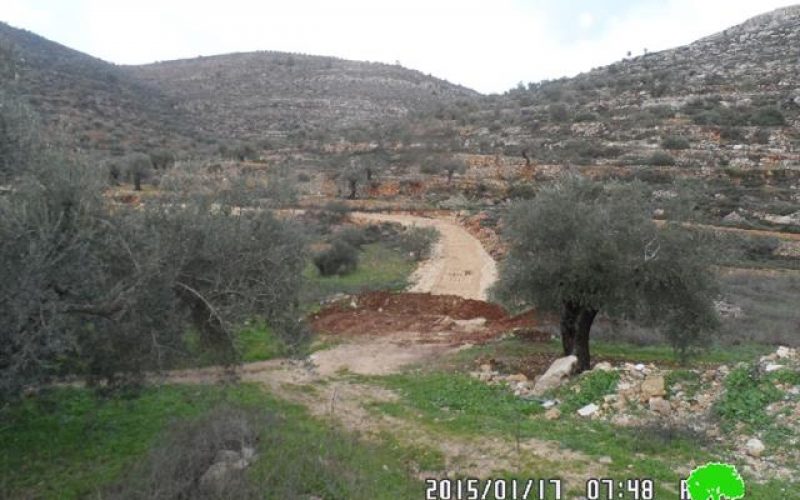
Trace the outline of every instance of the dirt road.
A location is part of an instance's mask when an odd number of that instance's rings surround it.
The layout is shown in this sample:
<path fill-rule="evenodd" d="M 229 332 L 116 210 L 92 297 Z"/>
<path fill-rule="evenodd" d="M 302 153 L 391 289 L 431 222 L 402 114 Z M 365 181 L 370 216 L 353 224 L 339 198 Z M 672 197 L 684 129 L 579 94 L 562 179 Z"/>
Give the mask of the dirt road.
<path fill-rule="evenodd" d="M 455 297 L 436 297 L 447 313 L 432 311 L 434 300 L 419 315 L 421 323 L 435 323 L 436 327 L 417 327 L 415 322 L 376 322 L 374 330 L 351 336 L 334 336 L 337 345 L 316 352 L 304 360 L 275 360 L 243 365 L 237 370 L 241 381 L 260 383 L 278 397 L 304 405 L 312 415 L 338 422 L 344 429 L 378 439 L 388 434 L 404 445 L 438 449 L 445 461 L 445 469 L 437 471 L 416 471 L 417 477 L 437 477 L 449 473 L 470 477 L 488 477 L 504 471 L 523 468 L 538 470 L 545 467 L 563 471 L 562 478 L 576 480 L 587 475 L 598 477 L 605 473 L 605 467 L 594 463 L 588 456 L 563 448 L 559 443 L 536 439 L 516 441 L 510 437 L 449 437 L 425 428 L 408 417 L 401 418 L 369 410 L 374 403 L 394 402 L 401 399 L 400 395 L 375 383 L 355 380 L 347 374 L 384 375 L 400 372 L 411 366 L 432 363 L 446 355 L 471 346 L 470 336 L 485 328 L 484 321 L 497 319 L 494 305 L 470 303 L 463 307 L 476 308 L 478 318 L 459 320 L 461 309 L 444 307 Z M 452 219 L 434 219 L 408 215 L 359 213 L 353 218 L 362 222 L 396 222 L 409 226 L 434 227 L 442 234 L 433 256 L 418 268 L 411 291 L 436 295 L 454 295 L 473 300 L 484 300 L 497 275 L 495 262 L 478 241 Z M 173 383 L 212 383 L 225 377 L 220 367 L 172 372 L 166 379 Z M 389 295 L 376 311 L 389 316 L 396 306 Z M 364 307 L 359 306 L 352 311 L 359 323 L 364 323 Z M 405 297 L 415 304 L 423 299 Z M 569 471 L 562 465 L 569 461 Z"/>
<path fill-rule="evenodd" d="M 402 214 L 364 213 L 354 213 L 350 215 L 356 222 L 395 222 L 406 226 L 429 227 L 435 228 L 440 234 L 440 239 L 435 248 L 432 257 L 423 263 L 412 276 L 414 284 L 409 291 L 439 295 L 454 295 L 469 299 L 486 300 L 489 287 L 494 283 L 497 277 L 497 270 L 495 261 L 486 251 L 478 240 L 452 218 L 431 218 Z"/>

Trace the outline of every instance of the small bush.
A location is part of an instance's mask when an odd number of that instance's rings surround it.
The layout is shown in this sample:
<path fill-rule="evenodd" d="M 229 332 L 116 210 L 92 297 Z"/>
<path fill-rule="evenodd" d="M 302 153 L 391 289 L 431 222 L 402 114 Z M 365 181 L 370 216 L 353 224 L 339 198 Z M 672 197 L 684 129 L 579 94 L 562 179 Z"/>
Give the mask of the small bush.
<path fill-rule="evenodd" d="M 354 272 L 358 266 L 358 250 L 353 246 L 342 240 L 336 239 L 329 248 L 318 253 L 314 257 L 313 262 L 322 276 L 345 275 Z"/>
<path fill-rule="evenodd" d="M 298 182 L 307 183 L 311 181 L 311 177 L 306 173 L 300 172 L 297 176 L 297 178 Z"/>
<path fill-rule="evenodd" d="M 548 112 L 550 121 L 557 123 L 562 123 L 567 121 L 569 117 L 569 109 L 563 104 L 559 103 L 557 104 L 553 104 L 548 107 Z"/>
<path fill-rule="evenodd" d="M 398 235 L 397 240 L 397 246 L 403 251 L 407 253 L 416 261 L 424 260 L 430 256 L 434 244 L 439 240 L 439 232 L 433 228 L 423 228 L 413 227 Z"/>
<path fill-rule="evenodd" d="M 368 233 L 366 228 L 355 226 L 348 226 L 339 230 L 336 234 L 336 238 L 359 250 L 363 245 L 373 242 L 371 233 Z"/>
<path fill-rule="evenodd" d="M 430 161 L 423 163 L 420 167 L 420 172 L 429 175 L 433 175 L 437 174 L 441 172 L 441 168 L 439 164 L 434 161 Z"/>
<path fill-rule="evenodd" d="M 786 121 L 781 111 L 773 107 L 766 107 L 760 109 L 754 113 L 750 121 L 753 125 L 760 126 L 786 126 Z"/>
<path fill-rule="evenodd" d="M 739 128 L 733 127 L 723 127 L 720 131 L 720 138 L 727 141 L 734 142 L 740 142 L 745 140 L 745 137 L 743 133 Z"/>
<path fill-rule="evenodd" d="M 323 232 L 329 231 L 331 226 L 342 224 L 347 217 L 350 211 L 349 207 L 341 203 L 335 202 L 330 202 L 323 209 L 318 211 L 314 214 L 317 222 L 322 226 Z"/>
<path fill-rule="evenodd" d="M 671 150 L 685 150 L 690 148 L 690 144 L 688 140 L 684 137 L 680 136 L 668 136 L 663 139 L 661 144 L 664 149 Z"/>
<path fill-rule="evenodd" d="M 256 449 L 262 430 L 276 420 L 274 416 L 266 412 L 228 406 L 219 406 L 203 417 L 194 421 L 176 423 L 167 430 L 143 462 L 133 469 L 125 480 L 111 489 L 109 497 L 120 499 L 233 498 L 258 498 L 259 494 L 248 482 L 243 470 L 234 471 L 215 481 L 201 480 L 211 465 L 217 461 L 221 454 L 243 454 Z"/>
<path fill-rule="evenodd" d="M 600 120 L 597 114 L 590 112 L 582 112 L 574 117 L 573 121 L 577 123 L 588 122 L 594 122 Z"/>
<path fill-rule="evenodd" d="M 646 163 L 651 166 L 674 166 L 676 163 L 675 159 L 667 153 L 663 152 L 656 152 L 646 159 Z"/>
<path fill-rule="evenodd" d="M 751 139 L 753 143 L 758 144 L 768 144 L 771 134 L 767 129 L 762 128 L 754 132 Z"/>

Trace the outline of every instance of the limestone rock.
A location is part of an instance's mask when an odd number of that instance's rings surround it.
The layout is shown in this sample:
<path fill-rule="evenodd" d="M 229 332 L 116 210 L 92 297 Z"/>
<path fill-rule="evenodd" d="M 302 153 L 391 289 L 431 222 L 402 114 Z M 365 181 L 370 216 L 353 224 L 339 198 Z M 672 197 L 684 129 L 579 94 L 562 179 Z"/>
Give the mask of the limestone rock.
<path fill-rule="evenodd" d="M 661 397 L 651 397 L 648 402 L 649 409 L 654 412 L 658 413 L 662 415 L 669 415 L 672 410 L 670 402 L 666 400 Z"/>
<path fill-rule="evenodd" d="M 542 395 L 547 391 L 553 389 L 562 385 L 575 370 L 577 366 L 578 360 L 576 356 L 572 355 L 555 360 L 544 374 L 537 380 L 533 390 L 533 395 Z"/>
<path fill-rule="evenodd" d="M 765 450 L 765 446 L 762 441 L 756 438 L 752 438 L 747 441 L 745 446 L 745 450 L 748 455 L 755 457 L 760 457 Z"/>
<path fill-rule="evenodd" d="M 561 411 L 557 408 L 553 407 L 548 410 L 544 413 L 544 417 L 548 420 L 555 420 L 559 419 L 561 415 Z"/>
<path fill-rule="evenodd" d="M 583 417 L 588 417 L 596 413 L 599 409 L 598 405 L 591 403 L 577 410 L 578 414 Z"/>
<path fill-rule="evenodd" d="M 655 397 L 662 397 L 666 395 L 665 382 L 663 375 L 652 375 L 645 378 L 640 387 L 640 392 L 642 400 L 648 400 Z"/>
<path fill-rule="evenodd" d="M 613 366 L 608 362 L 603 362 L 597 363 L 593 369 L 593 370 L 600 371 L 613 371 Z"/>

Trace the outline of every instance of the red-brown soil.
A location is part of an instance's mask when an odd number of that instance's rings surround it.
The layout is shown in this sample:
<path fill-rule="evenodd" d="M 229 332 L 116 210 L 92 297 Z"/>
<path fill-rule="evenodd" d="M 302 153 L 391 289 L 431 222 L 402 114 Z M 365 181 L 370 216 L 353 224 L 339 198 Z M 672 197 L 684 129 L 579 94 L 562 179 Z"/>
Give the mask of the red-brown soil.
<path fill-rule="evenodd" d="M 312 328 L 320 333 L 340 335 L 378 335 L 399 332 L 417 332 L 429 336 L 430 342 L 467 343 L 481 343 L 508 332 L 518 332 L 527 338 L 544 340 L 550 337 L 536 329 L 540 322 L 534 312 L 512 317 L 500 305 L 448 295 L 433 295 L 425 293 L 408 293 L 370 292 L 333 304 L 311 317 Z M 458 322 L 480 318 L 486 319 L 485 325 L 467 325 Z M 455 335 L 446 335 L 445 332 L 455 332 Z"/>

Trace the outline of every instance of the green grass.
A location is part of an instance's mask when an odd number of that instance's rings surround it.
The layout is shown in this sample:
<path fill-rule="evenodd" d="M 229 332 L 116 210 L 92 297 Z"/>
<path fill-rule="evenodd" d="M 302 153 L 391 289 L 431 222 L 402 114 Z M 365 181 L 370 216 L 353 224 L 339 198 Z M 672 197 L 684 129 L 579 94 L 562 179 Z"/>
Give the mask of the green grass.
<path fill-rule="evenodd" d="M 575 415 L 567 406 L 562 406 L 562 417 L 554 421 L 543 419 L 539 406 L 513 397 L 507 389 L 485 385 L 463 374 L 432 371 L 395 375 L 374 380 L 398 391 L 404 398 L 384 410 L 401 418 L 415 419 L 415 425 L 428 427 L 435 434 L 468 437 L 504 438 L 508 440 L 533 438 L 556 441 L 566 448 L 581 452 L 595 459 L 603 456 L 612 457 L 606 476 L 614 478 L 648 477 L 656 480 L 656 498 L 675 498 L 674 488 L 681 478 L 678 472 L 693 463 L 698 464 L 721 460 L 739 464 L 739 459 L 734 452 L 689 431 L 669 425 L 638 428 L 617 427 L 609 423 L 584 419 Z M 756 483 L 747 486 L 754 498 L 789 498 L 784 491 L 795 491 L 786 482 Z M 610 377 L 588 377 L 578 383 L 587 393 L 587 399 L 600 398 L 617 382 Z M 540 469 L 509 471 L 517 476 L 534 475 L 569 470 L 569 464 L 562 464 L 553 472 L 544 465 Z M 572 485 L 573 493 L 582 494 L 582 485 Z M 780 492 L 785 496 L 769 496 Z"/>
<path fill-rule="evenodd" d="M 430 427 L 434 432 L 463 436 L 498 437 L 512 440 L 517 439 L 533 438 L 556 441 L 565 447 L 582 452 L 592 457 L 609 456 L 614 461 L 609 467 L 609 477 L 651 477 L 665 484 L 675 484 L 680 479 L 674 469 L 693 460 L 700 461 L 712 458 L 710 451 L 698 446 L 691 436 L 671 435 L 664 437 L 655 432 L 638 432 L 631 429 L 619 428 L 603 422 L 586 420 L 567 414 L 555 422 L 536 416 L 543 412 L 539 405 L 516 398 L 506 389 L 487 385 L 461 374 L 432 372 L 390 376 L 382 380 L 384 384 L 399 391 L 404 397 L 404 402 L 411 409 L 407 415 L 418 415 L 418 424 Z M 559 472 L 555 470 L 521 470 L 512 472 L 523 475 Z M 667 495 L 669 490 L 661 490 L 662 494 Z"/>
<path fill-rule="evenodd" d="M 297 345 L 290 345 L 262 321 L 256 320 L 234 332 L 234 345 L 240 357 L 239 360 L 245 363 L 270 360 L 304 352 L 310 347 L 302 342 Z M 219 353 L 211 349 L 204 348 L 196 332 L 191 330 L 183 336 L 189 355 L 173 368 L 186 368 L 219 365 L 221 361 Z"/>
<path fill-rule="evenodd" d="M 766 406 L 781 399 L 783 395 L 780 390 L 776 388 L 771 377 L 761 375 L 756 366 L 745 366 L 734 369 L 726 378 L 724 382 L 725 392 L 714 408 L 715 414 L 721 419 L 724 426 L 730 430 L 738 422 L 744 423 L 755 429 L 763 429 L 771 424 L 772 420 L 765 410 Z"/>
<path fill-rule="evenodd" d="M 556 391 L 555 395 L 561 402 L 559 407 L 562 412 L 571 413 L 591 403 L 599 404 L 605 395 L 614 393 L 619 379 L 619 373 L 614 371 L 591 371 L 583 374 L 572 384 L 562 386 L 561 391 Z"/>
<path fill-rule="evenodd" d="M 75 498 L 89 495 L 103 484 L 114 479 L 139 456 L 145 453 L 158 432 L 173 418 L 184 418 L 198 415 L 222 397 L 222 392 L 212 387 L 190 387 L 186 386 L 147 390 L 137 399 L 115 399 L 104 401 L 96 399 L 88 389 L 57 389 L 46 395 L 3 410 L 0 437 L 0 448 L 3 452 L 0 470 L 2 496 L 24 496 L 50 498 Z M 252 398 L 251 389 L 241 388 L 231 392 L 231 398 L 238 399 Z"/>
<path fill-rule="evenodd" d="M 384 244 L 376 243 L 364 245 L 359 257 L 359 265 L 355 272 L 342 276 L 322 277 L 311 262 L 303 272 L 307 282 L 303 292 L 303 304 L 310 308 L 319 301 L 338 293 L 351 294 L 377 290 L 402 290 L 407 286 L 408 278 L 416 267 L 415 263 L 399 251 Z"/>
<path fill-rule="evenodd" d="M 48 395 L 26 401 L 3 410 L 0 437 L 2 456 L 0 463 L 0 497 L 59 498 L 80 498 L 97 495 L 108 484 L 116 481 L 159 440 L 160 432 L 175 419 L 196 418 L 220 402 L 229 402 L 261 409 L 279 416 L 279 425 L 263 432 L 279 432 L 277 439 L 262 440 L 272 445 L 258 450 L 260 458 L 249 472 L 251 480 L 261 487 L 266 498 L 286 498 L 280 492 L 292 492 L 293 496 L 314 495 L 326 498 L 414 498 L 422 496 L 422 484 L 409 476 L 410 462 L 419 455 L 422 462 L 435 463 L 438 457 L 421 451 L 402 448 L 395 443 L 384 444 L 368 443 L 309 417 L 303 408 L 275 400 L 254 385 L 238 385 L 226 390 L 212 386 L 170 386 L 148 389 L 137 399 L 97 400 L 89 390 L 71 388 L 54 390 Z"/>
<path fill-rule="evenodd" d="M 235 341 L 243 362 L 251 362 L 268 360 L 287 356 L 291 353 L 291 349 L 281 337 L 275 333 L 268 325 L 261 323 L 255 323 L 244 328 L 237 332 Z"/>

